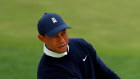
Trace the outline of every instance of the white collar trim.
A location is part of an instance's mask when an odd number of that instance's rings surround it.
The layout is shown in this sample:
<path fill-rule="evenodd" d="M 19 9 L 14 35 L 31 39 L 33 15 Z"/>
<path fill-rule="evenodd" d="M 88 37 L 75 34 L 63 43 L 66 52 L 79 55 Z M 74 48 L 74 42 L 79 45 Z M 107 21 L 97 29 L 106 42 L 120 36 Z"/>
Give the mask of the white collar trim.
<path fill-rule="evenodd" d="M 45 45 L 44 43 L 44 49 L 43 50 L 46 55 L 56 58 L 60 58 L 68 54 L 66 53 L 68 52 L 65 52 L 61 54 L 54 52 L 48 49 Z M 69 45 L 67 45 L 68 50 L 69 52 Z"/>

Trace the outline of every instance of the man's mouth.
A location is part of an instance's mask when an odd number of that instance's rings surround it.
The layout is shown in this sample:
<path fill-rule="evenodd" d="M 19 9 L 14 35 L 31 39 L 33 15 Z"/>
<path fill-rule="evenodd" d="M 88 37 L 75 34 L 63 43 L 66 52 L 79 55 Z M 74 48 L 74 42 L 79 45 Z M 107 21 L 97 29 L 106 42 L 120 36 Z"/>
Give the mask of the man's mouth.
<path fill-rule="evenodd" d="M 64 49 L 66 46 L 66 44 L 62 45 L 57 48 L 61 49 Z"/>

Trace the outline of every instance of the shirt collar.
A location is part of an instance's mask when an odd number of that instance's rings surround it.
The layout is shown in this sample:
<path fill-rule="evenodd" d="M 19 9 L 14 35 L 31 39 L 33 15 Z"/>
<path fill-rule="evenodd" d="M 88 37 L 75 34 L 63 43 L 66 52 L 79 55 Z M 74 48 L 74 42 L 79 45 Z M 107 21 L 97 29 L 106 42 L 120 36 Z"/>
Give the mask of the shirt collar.
<path fill-rule="evenodd" d="M 54 52 L 48 49 L 45 45 L 44 43 L 44 49 L 43 50 L 46 55 L 56 58 L 60 58 L 68 54 L 66 53 L 68 52 L 60 53 L 62 54 Z M 67 45 L 68 50 L 69 52 L 69 45 Z"/>

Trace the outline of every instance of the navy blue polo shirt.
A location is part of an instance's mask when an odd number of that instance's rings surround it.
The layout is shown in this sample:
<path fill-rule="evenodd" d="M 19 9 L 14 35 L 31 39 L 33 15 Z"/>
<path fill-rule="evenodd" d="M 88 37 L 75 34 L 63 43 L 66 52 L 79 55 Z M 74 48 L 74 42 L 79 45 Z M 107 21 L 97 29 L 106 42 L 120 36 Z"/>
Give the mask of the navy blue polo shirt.
<path fill-rule="evenodd" d="M 117 75 L 106 66 L 96 54 L 96 52 L 93 47 L 89 43 L 82 39 L 78 38 L 72 38 L 70 39 L 69 40 L 69 50 L 68 54 L 60 58 L 56 58 L 49 56 L 48 57 L 45 53 L 42 57 L 39 64 L 38 69 L 37 75 L 37 79 L 120 79 Z"/>

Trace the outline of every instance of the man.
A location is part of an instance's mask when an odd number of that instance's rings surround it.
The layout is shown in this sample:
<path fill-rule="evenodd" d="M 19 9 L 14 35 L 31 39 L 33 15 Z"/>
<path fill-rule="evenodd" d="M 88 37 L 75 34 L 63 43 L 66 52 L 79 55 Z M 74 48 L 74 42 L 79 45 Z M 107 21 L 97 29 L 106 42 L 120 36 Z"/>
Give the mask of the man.
<path fill-rule="evenodd" d="M 69 39 L 68 36 L 66 29 L 71 28 L 71 27 L 65 24 L 65 23 L 60 16 L 54 13 L 45 13 L 43 17 L 39 20 L 38 25 L 38 31 L 39 33 L 38 37 L 44 44 L 44 53 L 40 61 L 37 74 L 37 79 L 120 79 L 118 76 L 105 65 L 96 54 L 96 52 L 92 46 L 92 45 L 87 42 L 83 39 L 77 38 L 73 38 Z"/>

